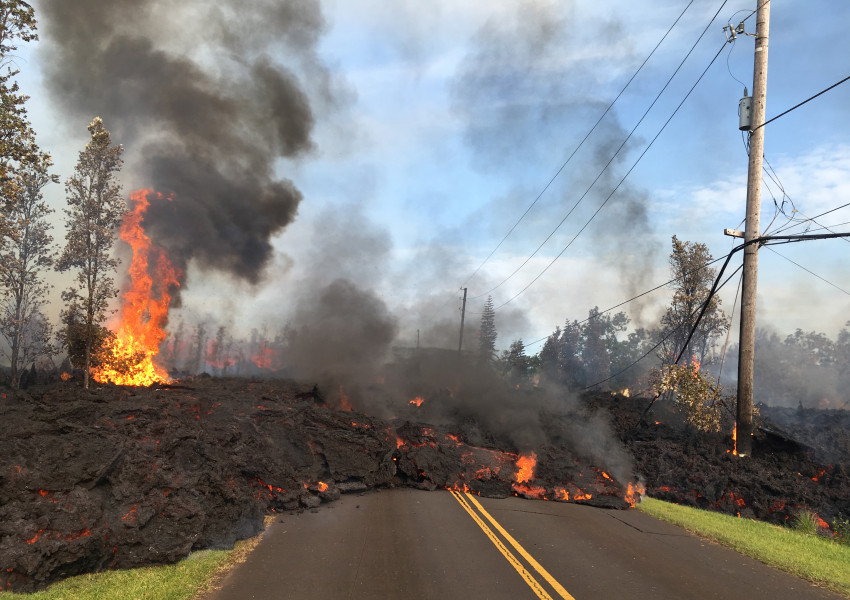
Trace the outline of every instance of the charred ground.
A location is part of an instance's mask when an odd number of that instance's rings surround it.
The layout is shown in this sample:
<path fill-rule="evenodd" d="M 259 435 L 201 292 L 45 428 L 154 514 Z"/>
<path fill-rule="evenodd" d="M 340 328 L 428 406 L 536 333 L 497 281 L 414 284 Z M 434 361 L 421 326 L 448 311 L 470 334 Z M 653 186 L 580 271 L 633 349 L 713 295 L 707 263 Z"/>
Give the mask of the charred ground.
<path fill-rule="evenodd" d="M 817 512 L 827 521 L 838 514 L 850 515 L 850 417 L 841 411 L 763 411 L 765 421 L 755 437 L 755 456 L 744 461 L 729 454 L 730 436 L 702 434 L 683 425 L 669 405 L 655 405 L 643 425 L 639 419 L 648 401 L 601 394 L 583 397 L 578 405 L 545 419 L 549 442 L 536 448 L 533 475 L 523 474 L 519 459 L 530 454 L 507 437 L 491 433 L 467 414 L 450 425 L 428 422 L 424 405 L 453 402 L 444 389 L 383 419 L 344 409 L 347 400 L 335 387 L 318 388 L 289 381 L 197 378 L 177 385 L 147 388 L 109 386 L 89 391 L 69 382 L 18 393 L 7 391 L 0 398 L 4 434 L 0 438 L 0 589 L 28 591 L 77 573 L 176 561 L 195 549 L 231 546 L 235 540 L 257 534 L 267 512 L 313 509 L 344 494 L 384 486 L 457 487 L 493 497 L 516 495 L 582 502 L 610 508 L 627 508 L 627 483 L 622 468 L 601 463 L 598 452 L 583 452 L 574 435 L 559 440 L 559 434 L 590 420 L 608 422 L 613 444 L 624 447 L 634 460 L 633 472 L 655 497 L 782 523 L 803 506 Z M 516 391 L 533 401 L 534 391 Z"/>

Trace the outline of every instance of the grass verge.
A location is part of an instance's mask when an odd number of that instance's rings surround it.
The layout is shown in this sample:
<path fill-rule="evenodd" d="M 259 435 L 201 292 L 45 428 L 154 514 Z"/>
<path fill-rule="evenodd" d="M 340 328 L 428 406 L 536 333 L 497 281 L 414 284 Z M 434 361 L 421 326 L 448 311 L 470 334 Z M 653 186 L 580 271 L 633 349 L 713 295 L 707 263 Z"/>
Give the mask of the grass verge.
<path fill-rule="evenodd" d="M 237 542 L 232 550 L 206 550 L 193 553 L 184 560 L 171 565 L 112 571 L 76 576 L 57 583 L 42 591 L 31 594 L 16 594 L 9 592 L 0 592 L 0 600 L 190 600 L 212 592 L 227 572 L 236 565 L 244 561 L 261 539 L 262 534 L 253 538 Z M 275 517 L 266 517 L 266 526 L 270 520 Z"/>
<path fill-rule="evenodd" d="M 678 505 L 650 498 L 645 498 L 636 506 L 642 512 L 677 525 L 700 536 L 713 540 L 762 562 L 844 595 L 850 598 L 850 547 L 816 535 L 807 535 L 789 529 L 758 521 Z"/>

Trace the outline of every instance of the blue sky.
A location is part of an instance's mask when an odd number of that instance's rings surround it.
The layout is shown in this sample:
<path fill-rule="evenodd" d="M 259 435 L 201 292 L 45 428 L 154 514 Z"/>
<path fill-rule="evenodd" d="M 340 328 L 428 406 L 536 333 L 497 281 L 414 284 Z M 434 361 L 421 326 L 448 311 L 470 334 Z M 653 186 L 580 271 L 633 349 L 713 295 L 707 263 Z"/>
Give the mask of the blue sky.
<path fill-rule="evenodd" d="M 212 272 L 191 271 L 185 309 L 248 328 L 259 318 L 275 327 L 318 269 L 326 280 L 345 275 L 374 293 L 402 319 L 401 343 L 415 339 L 415 329 L 432 332 L 423 343 L 446 344 L 450 324 L 459 322 L 459 287 L 469 287 L 469 318 L 474 324 L 488 291 L 496 303 L 500 344 L 541 338 L 566 319 L 583 319 L 593 305 L 604 309 L 667 280 L 671 236 L 706 244 L 716 258 L 733 247 L 721 230 L 739 226 L 744 214 L 747 159 L 738 126 L 737 107 L 744 83 L 751 87 L 753 39 L 745 36 L 726 46 L 722 26 L 749 16 L 756 2 L 727 2 L 688 60 L 605 175 L 546 244 L 515 276 L 496 287 L 534 252 L 586 190 L 723 3 L 695 2 L 599 127 L 494 256 L 469 278 L 543 189 L 688 2 L 598 3 L 527 0 L 522 2 L 330 0 L 322 3 L 326 24 L 318 52 L 333 78 L 336 102 L 322 102 L 314 88 L 315 149 L 304 157 L 277 161 L 278 173 L 291 179 L 304 195 L 297 220 L 274 240 L 278 253 L 265 284 L 253 289 Z M 809 218 L 850 201 L 850 86 L 848 82 L 766 127 L 765 154 L 798 211 Z M 770 118 L 850 74 L 850 3 L 836 0 L 797 3 L 772 1 L 767 113 Z M 850 297 L 768 250 L 760 252 L 759 323 L 789 333 L 798 328 L 835 334 L 850 317 Z M 21 54 L 22 84 L 41 145 L 53 153 L 60 177 L 66 180 L 86 139 L 86 122 L 70 123 L 40 85 L 41 64 L 52 58 L 35 48 Z M 781 246 L 775 250 L 849 292 L 847 240 Z M 678 113 L 592 223 L 533 285 L 517 296 L 571 240 L 631 166 L 721 47 L 722 53 Z M 663 290 L 624 309 L 636 324 L 652 325 L 672 292 Z M 203 3 L 188 3 L 198 22 L 170 42 L 171 52 L 191 52 L 193 36 L 203 36 Z M 770 223 L 781 194 L 771 180 L 763 193 L 762 226 Z M 818 220 L 823 226 L 850 221 L 850 207 Z M 722 292 L 725 309 L 731 312 L 736 278 Z M 63 204 L 61 185 L 48 192 L 57 209 Z M 138 184 L 132 177 L 132 149 L 128 149 L 127 189 Z M 756 30 L 754 16 L 745 23 L 748 33 Z"/>

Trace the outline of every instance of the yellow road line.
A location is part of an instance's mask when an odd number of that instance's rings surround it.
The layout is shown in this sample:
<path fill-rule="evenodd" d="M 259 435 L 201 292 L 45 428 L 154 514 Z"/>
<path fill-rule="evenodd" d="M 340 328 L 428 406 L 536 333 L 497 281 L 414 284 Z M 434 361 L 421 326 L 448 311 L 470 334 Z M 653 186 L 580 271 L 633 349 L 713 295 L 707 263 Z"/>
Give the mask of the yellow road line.
<path fill-rule="evenodd" d="M 566 591 L 557 580 L 524 549 L 481 505 L 473 495 L 466 493 L 466 495 L 477 508 L 490 522 L 496 529 L 516 550 L 555 590 L 564 600 L 575 600 L 575 598 Z"/>
<path fill-rule="evenodd" d="M 510 551 L 493 532 L 481 519 L 467 503 L 461 494 L 453 490 L 449 490 L 459 503 L 473 519 L 496 547 L 525 581 L 538 597 L 542 600 L 553 600 L 543 587 Z"/>

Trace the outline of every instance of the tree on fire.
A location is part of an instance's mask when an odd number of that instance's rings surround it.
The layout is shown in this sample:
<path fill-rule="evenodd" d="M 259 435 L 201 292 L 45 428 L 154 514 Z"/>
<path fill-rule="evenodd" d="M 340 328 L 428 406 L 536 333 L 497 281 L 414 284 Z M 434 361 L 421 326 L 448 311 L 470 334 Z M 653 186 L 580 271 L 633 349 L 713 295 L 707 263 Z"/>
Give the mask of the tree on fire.
<path fill-rule="evenodd" d="M 659 346 L 661 362 L 668 364 L 674 362 L 684 347 L 688 336 L 695 324 L 703 305 L 707 300 L 716 275 L 716 270 L 708 266 L 713 259 L 705 244 L 679 241 L 674 234 L 672 241 L 672 251 L 670 257 L 671 274 L 675 279 L 673 300 L 662 317 L 659 338 L 669 334 L 669 338 Z M 709 364 L 714 343 L 728 330 L 729 320 L 720 308 L 721 300 L 716 294 L 711 299 L 705 312 L 686 350 L 685 355 L 695 356 L 700 363 Z"/>
<path fill-rule="evenodd" d="M 40 153 L 33 143 L 33 149 L 17 171 L 14 186 L 3 190 L 14 189 L 14 196 L 5 199 L 0 209 L 0 217 L 13 231 L 0 242 L 0 285 L 3 295 L 0 305 L 0 334 L 6 340 L 9 350 L 4 352 L 10 363 L 10 384 L 14 389 L 20 386 L 22 373 L 27 364 L 32 364 L 55 353 L 55 349 L 51 342 L 53 330 L 42 311 L 50 286 L 44 282 L 44 271 L 52 267 L 55 257 L 52 237 L 48 232 L 47 216 L 53 212 L 43 200 L 42 189 L 51 182 L 57 182 L 57 178 L 49 173 L 52 163 L 48 154 Z"/>
<path fill-rule="evenodd" d="M 496 346 L 497 332 L 495 322 L 495 311 L 493 305 L 492 296 L 487 297 L 481 317 L 479 333 L 479 357 L 482 363 L 491 363 L 496 357 Z"/>
<path fill-rule="evenodd" d="M 66 211 L 66 244 L 58 262 L 59 271 L 76 270 L 78 287 L 71 287 L 61 293 L 67 308 L 61 313 L 65 328 L 61 337 L 64 346 L 71 352 L 68 332 L 78 326 L 83 328 L 79 331 L 84 347 L 84 387 L 88 388 L 93 349 L 100 338 L 99 325 L 106 317 L 109 301 L 119 293 L 111 275 L 120 261 L 110 256 L 125 207 L 117 174 L 121 167 L 123 147 L 111 145 L 111 135 L 98 116 L 88 126 L 92 138 L 80 154 L 74 174 L 66 183 L 68 207 Z"/>

